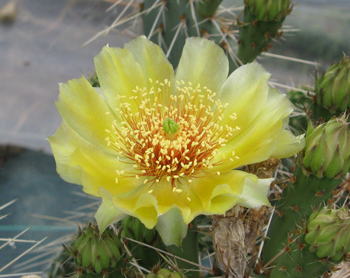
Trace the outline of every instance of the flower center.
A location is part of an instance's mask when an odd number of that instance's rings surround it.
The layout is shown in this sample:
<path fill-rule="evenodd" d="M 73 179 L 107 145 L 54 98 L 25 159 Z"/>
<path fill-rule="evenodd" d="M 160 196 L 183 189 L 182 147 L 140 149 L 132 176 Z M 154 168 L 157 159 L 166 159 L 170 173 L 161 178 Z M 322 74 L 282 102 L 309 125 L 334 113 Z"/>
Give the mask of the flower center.
<path fill-rule="evenodd" d="M 107 144 L 120 154 L 120 160 L 133 165 L 134 171 L 126 173 L 116 172 L 119 174 L 137 177 L 144 176 L 148 178 L 143 183 L 150 183 L 150 192 L 153 183 L 159 183 L 161 179 L 166 179 L 172 186 L 173 190 L 181 190 L 176 188 L 176 183 L 191 183 L 193 177 L 199 177 L 204 170 L 212 168 L 217 165 L 212 162 L 220 147 L 225 146 L 226 142 L 232 138 L 238 127 L 234 128 L 228 125 L 222 126 L 223 114 L 226 105 L 222 105 L 219 100 L 215 100 L 215 93 L 205 87 L 198 86 L 193 88 L 191 83 L 177 82 L 176 92 L 174 96 L 172 86 L 167 79 L 163 83 L 150 81 L 152 85 L 149 89 L 136 87 L 133 96 L 117 96 L 120 100 L 120 107 L 116 109 L 121 121 L 114 121 L 112 131 L 107 130 L 110 136 L 106 138 Z M 235 119 L 234 113 L 230 118 Z"/>
<path fill-rule="evenodd" d="M 165 120 L 164 119 L 163 125 L 163 129 L 166 135 L 165 135 L 167 139 L 171 140 L 175 140 L 176 138 L 176 134 L 179 128 L 179 126 L 173 119 L 169 118 Z"/>

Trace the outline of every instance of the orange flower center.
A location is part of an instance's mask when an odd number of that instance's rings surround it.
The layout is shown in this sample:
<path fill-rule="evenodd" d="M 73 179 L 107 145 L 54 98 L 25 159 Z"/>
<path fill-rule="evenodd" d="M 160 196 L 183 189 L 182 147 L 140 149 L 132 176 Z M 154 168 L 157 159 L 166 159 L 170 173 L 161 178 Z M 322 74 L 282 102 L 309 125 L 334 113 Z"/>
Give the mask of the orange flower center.
<path fill-rule="evenodd" d="M 166 79 L 163 83 L 150 81 L 152 85 L 151 89 L 139 88 L 133 89 L 134 95 L 127 100 L 127 96 L 118 96 L 121 102 L 120 106 L 116 110 L 122 120 L 113 122 L 113 131 L 106 130 L 110 134 L 106 139 L 108 146 L 112 147 L 120 156 L 121 161 L 132 164 L 134 171 L 126 173 L 117 171 L 118 175 L 131 175 L 135 177 L 146 176 L 144 183 L 151 183 L 149 191 L 154 183 L 158 183 L 164 178 L 171 184 L 174 191 L 181 190 L 176 188 L 176 182 L 186 182 L 191 183 L 193 177 L 199 177 L 204 170 L 212 168 L 222 162 L 212 163 L 212 162 L 220 147 L 225 146 L 226 142 L 232 138 L 235 132 L 240 127 L 222 126 L 223 112 L 226 106 L 221 104 L 219 99 L 215 101 L 215 94 L 206 87 L 203 88 L 199 85 L 193 88 L 191 83 L 178 82 L 175 96 L 171 93 L 171 83 Z M 169 138 L 163 128 L 163 121 L 172 118 L 179 126 L 178 131 Z M 232 114 L 230 119 L 235 120 L 237 115 Z M 233 151 L 230 161 L 236 158 Z M 137 107 L 139 111 L 133 111 L 132 107 Z"/>

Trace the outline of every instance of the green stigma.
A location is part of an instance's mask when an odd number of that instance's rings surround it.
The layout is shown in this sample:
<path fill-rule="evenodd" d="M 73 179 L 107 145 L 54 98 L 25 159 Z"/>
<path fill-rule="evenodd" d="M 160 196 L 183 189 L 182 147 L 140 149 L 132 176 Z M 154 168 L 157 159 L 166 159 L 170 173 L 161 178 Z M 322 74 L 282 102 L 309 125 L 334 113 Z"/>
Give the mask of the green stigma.
<path fill-rule="evenodd" d="M 164 120 L 163 124 L 163 128 L 164 132 L 168 135 L 175 135 L 179 128 L 179 126 L 173 119 L 169 118 L 165 120 Z"/>

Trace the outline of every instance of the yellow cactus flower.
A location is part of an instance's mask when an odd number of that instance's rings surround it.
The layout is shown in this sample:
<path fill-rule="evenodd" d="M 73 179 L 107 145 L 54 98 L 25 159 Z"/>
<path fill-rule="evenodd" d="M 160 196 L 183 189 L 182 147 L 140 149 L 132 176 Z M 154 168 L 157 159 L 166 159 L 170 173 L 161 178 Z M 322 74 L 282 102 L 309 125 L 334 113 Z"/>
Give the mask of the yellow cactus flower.
<path fill-rule="evenodd" d="M 82 185 L 85 193 L 102 197 L 103 202 L 96 216 L 100 226 L 105 226 L 120 219 L 127 214 L 138 218 L 150 229 L 160 222 L 164 223 L 164 216 L 180 214 L 182 223 L 188 223 L 197 215 L 222 214 L 237 203 L 252 208 L 268 203 L 266 196 L 270 180 L 260 180 L 254 175 L 236 169 L 243 165 L 260 162 L 270 158 L 289 157 L 303 148 L 303 140 L 292 135 L 286 128 L 292 107 L 287 97 L 268 85 L 269 74 L 257 62 L 240 67 L 228 77 L 228 61 L 222 49 L 213 42 L 205 39 L 195 38 L 187 39 L 176 74 L 161 49 L 144 37 L 140 37 L 126 44 L 124 49 L 105 47 L 94 59 L 101 88 L 93 88 L 84 77 L 61 84 L 57 108 L 63 119 L 63 123 L 54 136 L 49 138 L 60 176 L 66 181 Z"/>

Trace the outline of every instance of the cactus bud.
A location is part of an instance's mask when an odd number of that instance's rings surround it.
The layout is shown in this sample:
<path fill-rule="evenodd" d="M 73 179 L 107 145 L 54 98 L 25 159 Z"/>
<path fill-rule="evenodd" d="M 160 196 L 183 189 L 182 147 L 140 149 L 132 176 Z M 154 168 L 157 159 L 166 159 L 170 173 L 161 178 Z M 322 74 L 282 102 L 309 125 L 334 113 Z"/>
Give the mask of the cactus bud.
<path fill-rule="evenodd" d="M 167 269 L 163 268 L 162 268 L 157 271 L 149 274 L 148 273 L 147 278 L 181 278 L 182 276 L 181 274 L 177 272 L 173 272 Z"/>
<path fill-rule="evenodd" d="M 344 175 L 348 172 L 350 164 L 350 132 L 348 124 L 344 117 L 330 120 L 329 122 L 322 124 L 314 128 L 309 124 L 307 132 L 304 152 L 304 156 L 302 160 L 303 166 L 308 172 L 313 172 L 319 179 L 324 177 L 329 178 L 339 177 Z"/>
<path fill-rule="evenodd" d="M 100 236 L 98 228 L 96 224 L 90 224 L 83 230 L 80 230 L 74 243 L 69 248 L 65 248 L 75 260 L 77 267 L 82 269 L 88 273 L 92 272 L 94 274 L 102 273 L 104 271 L 110 272 L 116 267 L 117 263 L 121 257 L 122 251 L 122 245 L 119 238 L 112 229 L 106 229 L 102 235 Z"/>
<path fill-rule="evenodd" d="M 246 6 L 248 6 L 252 14 L 254 14 L 258 20 L 266 22 L 269 21 L 279 21 L 291 12 L 292 9 L 290 0 L 246 0 L 245 2 Z"/>
<path fill-rule="evenodd" d="M 325 208 L 319 211 L 314 211 L 309 218 L 308 231 L 305 237 L 305 241 L 310 245 L 311 245 L 309 250 L 316 253 L 319 258 L 328 257 L 335 261 L 340 260 L 344 255 L 350 251 L 350 214 L 346 208 L 336 209 L 332 210 L 332 209 Z"/>
<path fill-rule="evenodd" d="M 337 110 L 343 112 L 350 108 L 350 63 L 348 56 L 344 55 L 343 59 L 339 62 L 330 66 L 322 76 L 318 78 L 315 84 L 315 91 L 317 95 L 317 104 L 321 105 L 329 110 L 331 114 L 335 114 Z"/>

